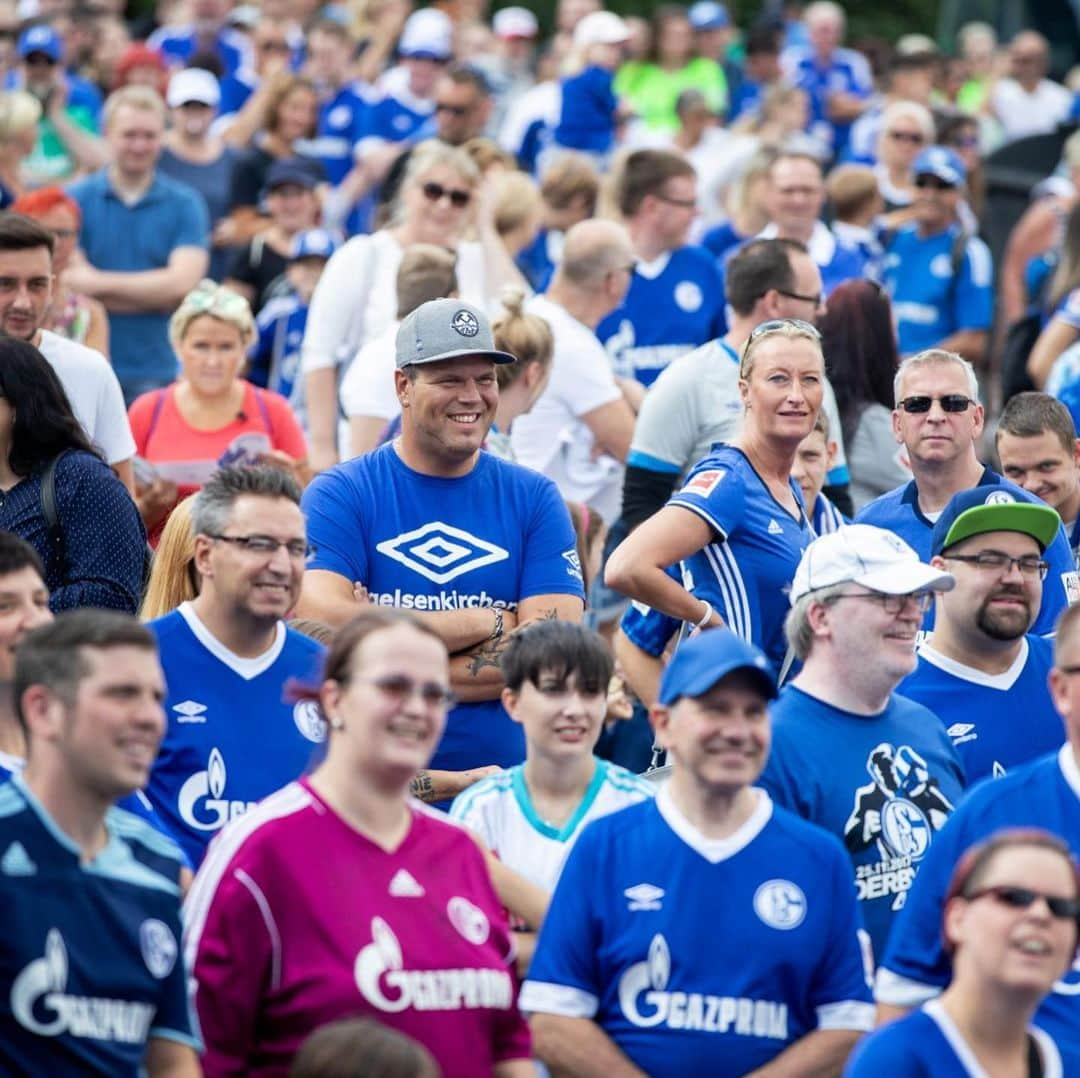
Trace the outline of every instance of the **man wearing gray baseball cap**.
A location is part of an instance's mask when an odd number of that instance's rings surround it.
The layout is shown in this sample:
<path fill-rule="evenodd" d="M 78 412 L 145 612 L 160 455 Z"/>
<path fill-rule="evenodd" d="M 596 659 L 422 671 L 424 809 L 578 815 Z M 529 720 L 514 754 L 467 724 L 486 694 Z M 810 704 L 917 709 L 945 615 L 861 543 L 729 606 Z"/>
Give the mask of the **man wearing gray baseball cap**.
<path fill-rule="evenodd" d="M 497 661 L 511 631 L 531 621 L 553 617 L 580 622 L 585 604 L 573 525 L 555 485 L 544 476 L 481 451 L 499 403 L 495 364 L 516 362 L 515 357 L 495 348 L 489 319 L 482 311 L 461 299 L 445 298 L 424 303 L 403 320 L 396 338 L 395 388 L 402 410 L 401 435 L 374 451 L 342 463 L 317 476 L 302 499 L 313 553 L 308 560 L 298 612 L 338 628 L 370 603 L 410 609 L 437 631 L 451 653 L 452 688 L 460 703 L 451 710 L 432 770 L 418 774 L 413 791 L 430 802 L 448 800 L 495 767 L 507 767 L 524 761 L 524 738 L 499 702 L 503 685 Z M 413 681 L 404 693 L 414 701 Z"/>

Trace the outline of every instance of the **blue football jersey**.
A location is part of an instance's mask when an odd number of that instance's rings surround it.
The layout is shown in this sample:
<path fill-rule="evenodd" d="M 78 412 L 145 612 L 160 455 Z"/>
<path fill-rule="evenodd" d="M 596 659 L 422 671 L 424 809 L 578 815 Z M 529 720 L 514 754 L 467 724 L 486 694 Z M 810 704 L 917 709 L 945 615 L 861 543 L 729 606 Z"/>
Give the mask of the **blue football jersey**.
<path fill-rule="evenodd" d="M 781 54 L 781 65 L 786 79 L 807 93 L 810 101 L 810 115 L 808 130 L 831 147 L 838 157 L 845 149 L 852 123 L 833 121 L 829 115 L 829 95 L 837 91 L 865 98 L 869 97 L 873 90 L 873 76 L 868 62 L 862 54 L 854 50 L 843 48 L 836 48 L 826 64 L 821 63 L 813 47 L 808 45 L 792 45 Z"/>
<path fill-rule="evenodd" d="M 305 151 L 318 158 L 324 166 L 327 178 L 331 185 L 338 185 L 353 167 L 353 146 L 365 134 L 367 110 L 371 107 L 355 85 L 350 84 L 342 87 L 331 97 L 320 102 L 315 139 L 306 144 Z"/>
<path fill-rule="evenodd" d="M 291 678 L 307 684 L 319 684 L 325 650 L 321 644 L 280 624 L 276 643 L 263 655 L 253 659 L 237 657 L 216 640 L 187 604 L 148 625 L 157 638 L 168 690 L 165 704 L 168 727 L 145 791 L 154 807 L 197 867 L 211 839 L 228 821 L 307 771 L 326 737 L 325 723 L 313 702 L 290 703 L 285 700 L 285 685 Z"/>
<path fill-rule="evenodd" d="M 273 297 L 262 307 L 256 319 L 257 337 L 249 351 L 249 380 L 280 394 L 293 403 L 295 391 L 302 389 L 296 380 L 300 368 L 301 348 L 309 309 L 296 294 L 291 292 L 285 295 Z"/>
<path fill-rule="evenodd" d="M 362 130 L 363 136 L 394 142 L 400 142 L 421 137 L 425 127 L 432 120 L 434 113 L 433 102 L 416 97 L 405 86 L 401 86 L 372 103 L 363 115 Z"/>
<path fill-rule="evenodd" d="M 986 777 L 996 777 L 1059 748 L 1064 736 L 1062 722 L 1047 691 L 1047 676 L 1053 664 L 1053 644 L 1043 637 L 1027 635 L 1014 665 L 999 675 L 989 675 L 962 665 L 932 649 L 932 641 L 920 646 L 918 668 L 899 684 L 897 691 L 924 705 L 938 717 L 960 756 L 969 784 Z"/>
<path fill-rule="evenodd" d="M 434 477 L 413 471 L 401 461 L 391 443 L 320 474 L 307 488 L 302 502 L 314 551 L 307 568 L 330 571 L 365 585 L 374 604 L 423 611 L 449 611 L 480 607 L 500 607 L 515 612 L 521 599 L 548 594 L 584 595 L 572 522 L 555 485 L 545 477 L 482 452 L 470 474 L 455 478 Z M 498 699 L 457 705 L 452 711 L 431 767 L 458 770 L 493 764 L 507 767 L 525 760 L 523 729 L 509 718 Z"/>
<path fill-rule="evenodd" d="M 781 668 L 787 648 L 783 632 L 783 621 L 790 607 L 788 592 L 803 551 L 815 537 L 804 512 L 797 520 L 774 498 L 741 449 L 719 445 L 692 470 L 684 484 L 668 503 L 693 511 L 708 523 L 718 538 L 684 562 L 684 585 L 698 598 L 710 602 L 733 632 L 764 650 L 777 669 Z M 802 505 L 800 490 L 792 479 L 791 483 L 798 505 Z"/>
<path fill-rule="evenodd" d="M 1080 768 L 1069 744 L 1057 752 L 999 778 L 985 780 L 969 791 L 931 847 L 897 922 L 876 977 L 875 990 L 878 1001 L 899 1006 L 917 1006 L 940 993 L 950 979 L 950 964 L 942 946 L 941 928 L 944 899 L 954 868 L 965 850 L 1003 828 L 1038 827 L 1059 835 L 1075 849 L 1080 847 Z M 1080 1074 L 1080 959 L 1041 1004 L 1035 1020 L 1054 1038 L 1066 1059 L 1065 1074 Z"/>
<path fill-rule="evenodd" d="M 923 562 L 929 561 L 931 554 L 931 541 L 934 524 L 919 510 L 917 483 L 913 480 L 873 500 L 856 514 L 856 523 L 870 524 L 894 532 L 916 551 Z M 1050 568 L 1043 583 L 1043 597 L 1039 613 L 1030 631 L 1038 635 L 1052 635 L 1059 614 L 1075 599 L 1080 588 L 1072 552 L 1065 531 L 1061 528 L 1057 537 L 1044 554 Z M 1015 499 L 1040 504 L 1046 503 L 986 467 L 977 486 L 998 486 L 1008 491 Z M 924 617 L 923 630 L 928 631 L 933 627 L 934 609 L 932 605 Z"/>
<path fill-rule="evenodd" d="M 937 1001 L 931 1001 L 922 1008 L 878 1030 L 858 1044 L 844 1071 L 844 1078 L 931 1078 L 969 1078 L 986 1073 L 955 1024 Z M 1045 1078 L 1058 1078 L 1064 1074 L 1060 1053 L 1052 1039 L 1041 1029 L 1030 1027 L 1029 1031 L 1037 1045 L 1042 1059 Z"/>
<path fill-rule="evenodd" d="M 605 317 L 596 328 L 596 335 L 604 343 L 618 375 L 633 378 L 648 387 L 673 360 L 719 335 L 723 319 L 723 298 L 720 277 L 714 259 L 706 249 L 696 246 L 686 246 L 661 256 L 650 263 L 639 263 L 633 272 L 630 287 L 621 306 Z"/>
<path fill-rule="evenodd" d="M 940 723 L 922 706 L 894 694 L 883 712 L 873 717 L 838 709 L 789 684 L 771 708 L 773 739 L 768 762 L 759 782 L 777 804 L 837 836 L 849 851 L 863 916 L 877 958 L 883 954 L 890 929 L 927 852 L 961 796 L 965 784 L 962 766 Z"/>
<path fill-rule="evenodd" d="M 180 954 L 179 886 L 180 851 L 140 819 L 114 807 L 106 816 L 107 845 L 89 864 L 81 864 L 79 848 L 65 835 L 17 776 L 0 786 L 0 904 L 5 922 L 0 947 L 0 1069 L 6 1074 L 45 1075 L 101 1074 L 142 1075 L 147 1039 L 157 1037 L 199 1047 L 189 1013 L 184 966 Z"/>
<path fill-rule="evenodd" d="M 847 858 L 836 840 L 772 804 L 762 792 L 758 808 L 740 830 L 726 839 L 707 840 L 677 811 L 665 786 L 654 801 L 643 802 L 589 824 L 569 855 L 544 922 L 520 1001 L 521 1009 L 593 1019 L 630 1059 L 648 1075 L 743 1075 L 768 1063 L 794 1042 L 817 1029 L 868 1029 L 873 1022 L 860 920 Z"/>
<path fill-rule="evenodd" d="M 816 535 L 820 536 L 834 532 L 851 522 L 840 511 L 824 494 L 819 494 L 815 501 L 813 511 L 813 528 Z"/>
<path fill-rule="evenodd" d="M 920 238 L 916 224 L 899 230 L 886 246 L 884 261 L 884 283 L 891 296 L 897 327 L 899 349 L 902 355 L 909 355 L 934 346 L 954 333 L 964 330 L 989 330 L 993 321 L 992 260 L 986 244 L 977 237 L 968 238 L 965 254 L 954 275 L 953 247 L 959 232 L 959 224 L 933 236 Z"/>

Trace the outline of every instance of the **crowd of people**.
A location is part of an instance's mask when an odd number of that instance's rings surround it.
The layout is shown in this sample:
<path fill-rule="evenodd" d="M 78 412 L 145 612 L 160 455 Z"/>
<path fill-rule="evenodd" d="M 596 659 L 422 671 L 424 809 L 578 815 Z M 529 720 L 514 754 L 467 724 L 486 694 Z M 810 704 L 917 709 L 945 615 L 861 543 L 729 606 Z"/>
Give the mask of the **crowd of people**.
<path fill-rule="evenodd" d="M 623 18 L 592 0 L 558 0 L 549 34 L 529 7 L 450 3 L 179 0 L 131 17 L 109 0 L 0 0 L 0 910 L 0 1072 L 12 1074 L 386 1076 L 882 1075 L 1080 1076 L 1080 131 L 1080 80 L 1031 28 L 1000 44 L 991 25 L 968 23 L 947 52 L 925 35 L 851 41 L 839 4 L 773 5 L 743 27 L 715 0 Z M 986 159 L 1048 142 L 1061 149 L 994 263 Z"/>

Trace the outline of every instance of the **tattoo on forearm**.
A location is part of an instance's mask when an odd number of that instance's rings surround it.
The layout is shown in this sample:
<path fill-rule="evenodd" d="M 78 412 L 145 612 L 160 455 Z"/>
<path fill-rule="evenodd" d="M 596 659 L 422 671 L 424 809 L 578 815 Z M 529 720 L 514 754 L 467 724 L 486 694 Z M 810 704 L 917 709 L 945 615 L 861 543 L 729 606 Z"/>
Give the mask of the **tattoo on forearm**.
<path fill-rule="evenodd" d="M 502 637 L 487 640 L 478 645 L 471 657 L 468 667 L 468 672 L 471 677 L 477 677 L 484 668 L 498 668 L 500 655 L 509 642 L 510 633 Z"/>
<path fill-rule="evenodd" d="M 430 803 L 436 800 L 433 782 L 429 772 L 424 769 L 416 773 L 410 782 L 410 793 L 422 801 Z"/>

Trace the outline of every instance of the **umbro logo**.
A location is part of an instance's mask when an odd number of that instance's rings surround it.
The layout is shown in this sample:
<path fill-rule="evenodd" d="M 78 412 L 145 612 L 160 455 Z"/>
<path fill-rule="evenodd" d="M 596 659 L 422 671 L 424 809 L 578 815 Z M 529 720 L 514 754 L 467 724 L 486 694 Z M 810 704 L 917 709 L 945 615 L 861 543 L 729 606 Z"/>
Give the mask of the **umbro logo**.
<path fill-rule="evenodd" d="M 978 739 L 978 734 L 973 723 L 956 722 L 949 726 L 946 731 L 955 746 Z"/>
<path fill-rule="evenodd" d="M 401 868 L 394 875 L 389 885 L 389 895 L 397 897 L 422 897 L 425 893 L 424 889 L 407 870 Z"/>
<path fill-rule="evenodd" d="M 0 861 L 0 869 L 6 876 L 18 876 L 25 877 L 35 875 L 37 871 L 37 867 L 20 842 L 14 841 L 7 849 Z"/>
<path fill-rule="evenodd" d="M 462 530 L 439 521 L 435 521 L 380 543 L 376 547 L 378 552 L 395 560 L 437 584 L 444 584 L 464 574 L 507 559 L 509 555 L 508 551 Z"/>
<path fill-rule="evenodd" d="M 665 893 L 663 889 L 649 883 L 642 883 L 625 889 L 623 893 L 628 900 L 628 911 L 655 911 L 661 909 L 661 903 Z"/>
<path fill-rule="evenodd" d="M 207 722 L 205 713 L 207 709 L 206 705 L 191 700 L 187 700 L 173 706 L 172 710 L 177 713 L 177 723 L 203 723 Z"/>
<path fill-rule="evenodd" d="M 777 535 L 784 533 L 782 527 L 775 519 L 771 519 L 768 525 L 767 530 L 768 534 Z"/>

